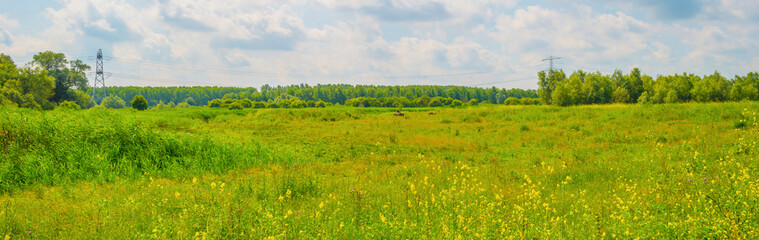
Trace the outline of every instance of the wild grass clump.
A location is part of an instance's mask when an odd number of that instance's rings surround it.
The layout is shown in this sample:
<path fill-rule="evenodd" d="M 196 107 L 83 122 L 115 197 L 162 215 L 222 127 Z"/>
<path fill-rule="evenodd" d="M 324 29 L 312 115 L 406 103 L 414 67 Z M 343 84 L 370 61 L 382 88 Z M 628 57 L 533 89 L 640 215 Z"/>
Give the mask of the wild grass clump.
<path fill-rule="evenodd" d="M 255 142 L 245 145 L 223 142 L 211 136 L 197 136 L 170 131 L 161 131 L 158 126 L 148 123 L 147 119 L 129 118 L 130 111 L 50 112 L 43 112 L 20 109 L 3 109 L 4 116 L 0 120 L 0 192 L 6 192 L 34 184 L 53 185 L 76 181 L 110 181 L 120 178 L 132 178 L 145 174 L 170 177 L 208 172 L 219 173 L 232 169 L 248 167 L 268 161 L 268 152 Z"/>

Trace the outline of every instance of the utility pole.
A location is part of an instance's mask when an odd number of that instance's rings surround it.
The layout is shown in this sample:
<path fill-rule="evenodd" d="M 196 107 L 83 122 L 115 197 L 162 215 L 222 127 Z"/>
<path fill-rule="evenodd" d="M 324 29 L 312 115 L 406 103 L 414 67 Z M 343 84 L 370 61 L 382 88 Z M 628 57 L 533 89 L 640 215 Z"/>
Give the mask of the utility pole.
<path fill-rule="evenodd" d="M 92 99 L 96 104 L 100 102 L 107 97 L 105 86 L 105 80 L 103 68 L 103 56 L 102 51 L 103 50 L 99 49 L 96 56 L 96 73 L 95 80 L 93 86 L 93 92 Z M 100 87 L 100 91 L 103 94 L 99 94 L 98 87 Z"/>

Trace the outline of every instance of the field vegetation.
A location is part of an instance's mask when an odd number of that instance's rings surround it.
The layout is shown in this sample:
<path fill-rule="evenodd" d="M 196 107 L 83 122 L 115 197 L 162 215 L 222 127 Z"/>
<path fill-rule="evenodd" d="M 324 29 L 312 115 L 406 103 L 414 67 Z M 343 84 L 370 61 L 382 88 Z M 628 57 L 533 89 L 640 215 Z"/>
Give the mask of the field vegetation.
<path fill-rule="evenodd" d="M 406 109 L 405 117 L 392 116 L 393 108 L 330 106 L 323 108 L 281 109 L 229 109 L 198 107 L 163 109 L 100 109 L 78 110 L 63 107 L 50 112 L 15 108 L 0 108 L 0 233 L 7 238 L 74 239 L 112 238 L 253 239 L 339 239 L 376 238 L 380 239 L 525 238 L 585 239 L 590 238 L 759 238 L 759 183 L 756 142 L 759 134 L 755 115 L 759 104 L 751 102 L 636 105 L 596 105 L 568 107 L 487 105 Z"/>

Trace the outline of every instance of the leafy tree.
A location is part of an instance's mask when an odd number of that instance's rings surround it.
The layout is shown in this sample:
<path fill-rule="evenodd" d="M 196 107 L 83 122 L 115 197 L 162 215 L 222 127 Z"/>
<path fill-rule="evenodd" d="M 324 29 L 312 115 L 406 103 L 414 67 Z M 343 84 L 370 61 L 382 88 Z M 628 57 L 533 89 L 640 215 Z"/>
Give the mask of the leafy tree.
<path fill-rule="evenodd" d="M 127 107 L 126 106 L 126 104 L 124 100 L 117 96 L 107 96 L 101 103 L 101 105 L 106 108 L 118 109 Z"/>
<path fill-rule="evenodd" d="M 637 103 L 642 104 L 648 104 L 650 103 L 649 98 L 649 93 L 646 91 L 644 91 L 639 98 L 638 97 Z"/>
<path fill-rule="evenodd" d="M 148 104 L 145 98 L 141 95 L 137 95 L 133 97 L 132 101 L 130 101 L 132 108 L 139 110 L 145 110 L 148 108 Z"/>
<path fill-rule="evenodd" d="M 91 99 L 90 95 L 88 95 L 83 91 L 76 89 L 72 89 L 68 90 L 70 91 L 69 95 L 74 96 L 75 96 L 76 102 L 79 106 L 84 109 L 88 109 L 96 105 L 94 101 Z"/>
<path fill-rule="evenodd" d="M 538 93 L 543 103 L 551 104 L 553 97 L 553 92 L 557 87 L 560 83 L 564 81 L 566 77 L 565 73 L 561 70 L 549 70 L 549 72 L 541 71 L 538 74 L 539 81 L 538 84 L 539 86 Z"/>
<path fill-rule="evenodd" d="M 76 100 L 76 95 L 71 95 L 69 90 L 73 87 L 75 87 L 81 90 L 86 90 L 87 86 L 87 80 L 85 72 L 91 68 L 80 60 L 68 61 L 63 53 L 56 53 L 49 51 L 45 52 L 41 52 L 33 56 L 33 62 L 34 64 L 47 70 L 48 74 L 54 78 L 54 84 L 53 94 L 50 100 L 57 102 L 68 100 Z"/>
<path fill-rule="evenodd" d="M 630 95 L 627 89 L 620 86 L 613 92 L 613 99 L 614 103 L 629 103 L 630 101 Z"/>
<path fill-rule="evenodd" d="M 568 84 L 559 84 L 554 90 L 552 93 L 552 97 L 551 101 L 554 105 L 561 106 L 568 106 L 574 104 L 573 101 L 572 97 L 570 94 L 570 90 L 566 85 Z"/>
<path fill-rule="evenodd" d="M 664 100 L 665 103 L 676 103 L 678 102 L 677 91 L 673 89 L 668 92 L 667 95 Z"/>

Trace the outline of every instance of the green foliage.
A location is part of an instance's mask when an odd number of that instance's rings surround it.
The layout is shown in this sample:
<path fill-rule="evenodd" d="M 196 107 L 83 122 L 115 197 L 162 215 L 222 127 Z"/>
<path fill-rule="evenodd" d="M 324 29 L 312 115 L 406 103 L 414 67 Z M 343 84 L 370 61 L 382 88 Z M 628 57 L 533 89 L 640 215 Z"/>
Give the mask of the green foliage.
<path fill-rule="evenodd" d="M 262 102 L 253 102 L 252 108 L 266 108 L 266 103 Z"/>
<path fill-rule="evenodd" d="M 233 110 L 239 110 L 244 108 L 244 107 L 241 102 L 235 102 L 233 103 L 228 105 L 228 109 Z"/>
<path fill-rule="evenodd" d="M 132 108 L 139 110 L 146 110 L 148 107 L 147 100 L 141 95 L 137 95 L 133 97 L 132 101 L 130 101 Z"/>
<path fill-rule="evenodd" d="M 467 104 L 467 105 L 471 106 L 475 106 L 479 104 L 478 100 L 476 99 L 470 99 Z"/>
<path fill-rule="evenodd" d="M 58 108 L 64 109 L 75 110 L 80 110 L 81 108 L 76 102 L 72 101 L 63 101 L 58 104 Z"/>
<path fill-rule="evenodd" d="M 309 101 L 325 101 L 325 104 L 338 104 L 345 105 L 346 100 L 362 97 L 366 97 L 378 99 L 408 99 L 419 102 L 409 103 L 403 103 L 405 107 L 412 106 L 428 106 L 431 96 L 445 98 L 457 99 L 463 102 L 467 102 L 471 99 L 476 99 L 494 103 L 501 103 L 508 97 L 524 98 L 529 97 L 533 98 L 538 97 L 537 91 L 533 90 L 513 89 L 482 88 L 453 86 L 383 86 L 331 84 L 311 86 L 304 84 L 299 85 L 281 86 L 272 87 L 264 84 L 261 89 L 251 88 L 211 87 L 109 87 L 105 89 L 108 93 L 116 95 L 128 100 L 137 95 L 142 95 L 151 100 L 148 105 L 155 106 L 161 101 L 166 102 L 187 102 L 192 105 L 205 106 L 213 99 L 232 99 L 237 100 L 248 99 L 254 102 L 275 102 L 283 107 L 282 100 L 298 99 L 306 102 L 307 108 Z M 390 106 L 395 105 L 396 101 L 386 104 Z"/>
<path fill-rule="evenodd" d="M 101 105 L 106 108 L 114 109 L 118 109 L 125 108 L 126 104 L 124 100 L 117 96 L 109 96 L 102 100 Z"/>
<path fill-rule="evenodd" d="M 457 99 L 456 99 L 452 101 L 450 106 L 453 107 L 458 107 L 463 105 L 463 102 Z"/>
<path fill-rule="evenodd" d="M 49 75 L 54 78 L 54 85 L 53 94 L 50 98 L 51 101 L 58 102 L 67 100 L 76 101 L 78 97 L 71 90 L 75 87 L 81 90 L 87 90 L 87 79 L 85 72 L 91 68 L 80 60 L 68 61 L 63 53 L 56 53 L 49 51 L 45 52 L 41 52 L 33 56 L 33 63 L 38 66 L 46 70 Z"/>
<path fill-rule="evenodd" d="M 630 101 L 630 95 L 627 89 L 622 87 L 617 87 L 615 91 L 613 92 L 612 97 L 614 103 L 629 103 Z"/>
<path fill-rule="evenodd" d="M 443 104 L 439 98 L 433 98 L 429 103 L 428 107 L 438 107 L 443 106 Z"/>
<path fill-rule="evenodd" d="M 642 104 L 649 104 L 650 102 L 649 95 L 647 91 L 644 91 L 640 96 L 637 101 L 637 103 Z"/>
<path fill-rule="evenodd" d="M 522 104 L 520 100 L 514 97 L 508 97 L 504 102 L 505 105 L 520 105 Z"/>

